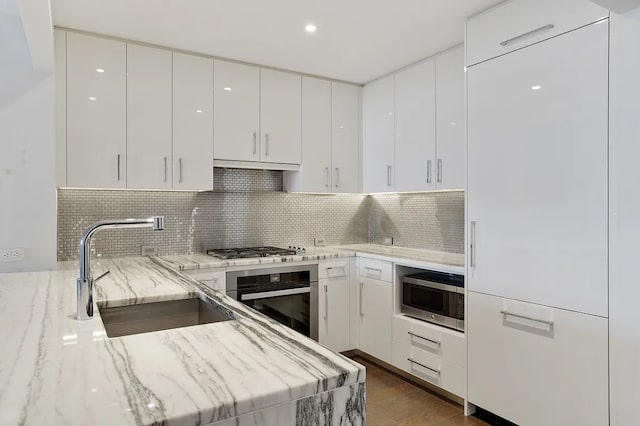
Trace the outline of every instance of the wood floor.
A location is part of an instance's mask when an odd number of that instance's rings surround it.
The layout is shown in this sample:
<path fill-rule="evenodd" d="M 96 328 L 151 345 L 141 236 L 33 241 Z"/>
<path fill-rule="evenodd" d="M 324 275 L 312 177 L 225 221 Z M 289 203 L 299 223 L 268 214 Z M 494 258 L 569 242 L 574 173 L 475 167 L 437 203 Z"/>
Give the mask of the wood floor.
<path fill-rule="evenodd" d="M 406 425 L 419 426 L 486 426 L 487 424 L 476 418 L 464 416 L 462 407 L 411 383 L 400 377 L 360 357 L 353 357 L 354 360 L 366 366 L 367 370 L 366 377 L 366 420 L 367 426 L 402 426 Z"/>

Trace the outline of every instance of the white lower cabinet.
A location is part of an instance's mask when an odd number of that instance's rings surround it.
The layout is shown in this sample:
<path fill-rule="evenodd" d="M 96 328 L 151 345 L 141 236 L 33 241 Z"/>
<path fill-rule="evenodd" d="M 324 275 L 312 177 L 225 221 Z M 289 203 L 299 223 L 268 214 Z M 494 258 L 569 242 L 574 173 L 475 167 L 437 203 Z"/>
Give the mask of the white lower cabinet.
<path fill-rule="evenodd" d="M 608 320 L 605 318 L 511 300 L 469 291 L 467 298 L 468 378 L 468 401 L 473 404 L 520 425 L 608 425 Z"/>
<path fill-rule="evenodd" d="M 396 367 L 445 390 L 463 398 L 466 392 L 466 346 L 464 334 L 401 315 L 395 315 L 393 319 L 392 364 Z"/>
<path fill-rule="evenodd" d="M 340 352 L 353 349 L 350 345 L 350 330 L 349 326 L 350 308 L 350 277 L 349 258 L 336 261 L 323 261 L 319 263 L 319 328 L 318 332 L 319 343 L 335 351 Z"/>
<path fill-rule="evenodd" d="M 359 262 L 358 291 L 358 325 L 359 349 L 364 352 L 387 363 L 391 363 L 391 328 L 392 306 L 392 284 L 391 280 L 386 281 L 363 276 L 362 271 L 383 271 L 379 276 L 385 276 L 384 271 L 392 267 L 391 262 L 378 261 L 361 258 Z"/>

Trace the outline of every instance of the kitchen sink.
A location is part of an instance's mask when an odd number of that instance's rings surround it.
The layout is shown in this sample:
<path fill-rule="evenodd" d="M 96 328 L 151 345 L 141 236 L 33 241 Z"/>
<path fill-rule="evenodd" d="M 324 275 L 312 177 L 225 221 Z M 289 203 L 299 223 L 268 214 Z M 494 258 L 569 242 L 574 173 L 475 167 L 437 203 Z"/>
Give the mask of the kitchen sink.
<path fill-rule="evenodd" d="M 236 319 L 231 312 L 213 302 L 208 302 L 198 298 L 188 298 L 190 299 L 175 300 L 145 303 L 125 306 L 109 307 L 98 307 L 108 338 L 117 337 L 150 332 L 232 320 Z"/>

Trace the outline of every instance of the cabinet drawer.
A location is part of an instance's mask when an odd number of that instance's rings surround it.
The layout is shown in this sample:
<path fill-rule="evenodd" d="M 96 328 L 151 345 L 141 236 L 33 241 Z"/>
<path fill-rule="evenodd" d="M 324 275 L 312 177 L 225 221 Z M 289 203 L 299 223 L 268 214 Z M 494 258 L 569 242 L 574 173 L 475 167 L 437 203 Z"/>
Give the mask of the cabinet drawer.
<path fill-rule="evenodd" d="M 558 35 L 607 17 L 609 13 L 606 9 L 586 0 L 514 0 L 503 3 L 468 20 L 466 26 L 466 32 L 467 66 L 475 64 Z"/>
<path fill-rule="evenodd" d="M 468 398 L 470 402 L 520 425 L 608 425 L 608 320 L 604 318 L 471 292 L 468 292 L 468 381 Z"/>
<path fill-rule="evenodd" d="M 226 274 L 224 270 L 199 269 L 197 270 L 184 271 L 185 274 L 200 282 L 208 287 L 212 289 L 217 290 L 226 291 Z"/>
<path fill-rule="evenodd" d="M 390 262 L 371 259 L 363 258 L 359 258 L 359 276 L 388 282 L 392 282 L 392 263 Z"/>
<path fill-rule="evenodd" d="M 443 361 L 449 364 L 461 366 L 466 366 L 466 347 L 464 335 L 460 333 L 435 325 L 431 324 L 401 315 L 397 315 L 393 317 L 393 329 L 392 333 L 394 341 L 401 342 L 406 345 L 423 350 L 443 358 Z"/>
<path fill-rule="evenodd" d="M 348 258 L 346 259 L 334 260 L 320 261 L 318 265 L 318 275 L 319 279 L 335 278 L 344 277 L 348 277 L 350 272 L 349 266 L 350 262 Z"/>

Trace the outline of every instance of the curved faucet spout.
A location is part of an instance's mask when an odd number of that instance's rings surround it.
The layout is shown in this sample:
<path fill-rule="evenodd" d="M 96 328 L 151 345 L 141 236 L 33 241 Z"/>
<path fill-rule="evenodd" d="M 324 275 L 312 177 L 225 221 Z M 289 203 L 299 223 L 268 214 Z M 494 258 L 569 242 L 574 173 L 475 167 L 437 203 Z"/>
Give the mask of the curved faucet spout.
<path fill-rule="evenodd" d="M 155 216 L 145 219 L 130 219 L 106 221 L 97 222 L 85 229 L 80 240 L 79 253 L 79 277 L 77 281 L 77 319 L 80 320 L 90 319 L 93 315 L 93 280 L 91 276 L 90 257 L 91 250 L 90 247 L 92 236 L 97 232 L 104 229 L 135 228 L 149 227 L 155 230 L 164 230 L 164 216 Z"/>

